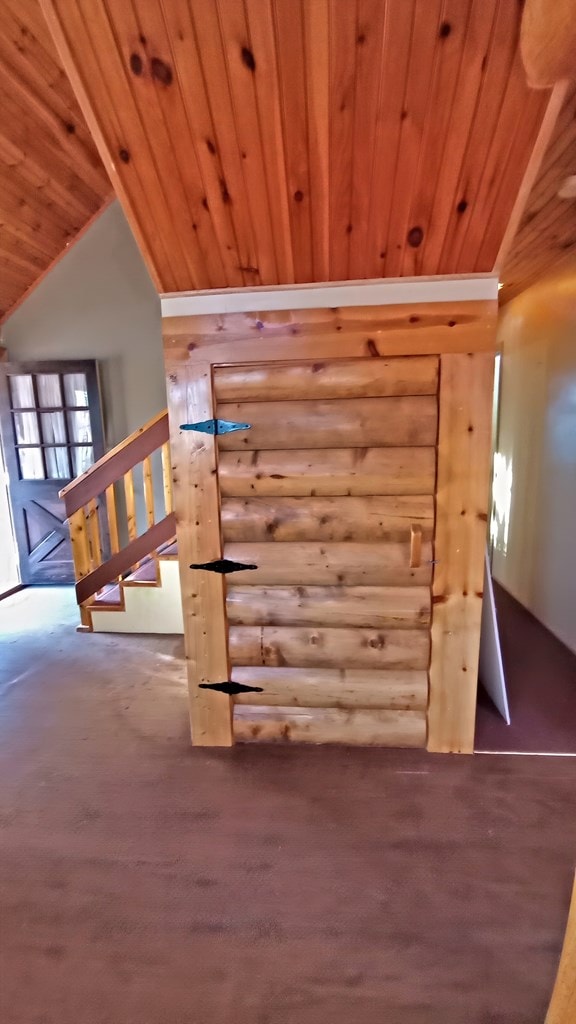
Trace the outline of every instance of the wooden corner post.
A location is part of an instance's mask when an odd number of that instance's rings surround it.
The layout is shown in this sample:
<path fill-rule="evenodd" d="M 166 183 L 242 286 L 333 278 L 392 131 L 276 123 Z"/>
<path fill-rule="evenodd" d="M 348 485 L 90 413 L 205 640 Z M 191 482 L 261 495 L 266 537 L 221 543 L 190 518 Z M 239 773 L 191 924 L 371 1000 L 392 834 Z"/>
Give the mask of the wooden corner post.
<path fill-rule="evenodd" d="M 218 454 L 216 438 L 212 435 L 182 429 L 182 425 L 214 419 L 214 408 L 211 365 L 207 362 L 190 364 L 167 364 L 167 387 L 173 481 L 173 496 L 177 530 L 192 738 L 193 745 L 229 746 L 233 743 L 231 699 L 223 693 L 202 688 L 202 684 L 220 683 L 230 679 L 228 651 L 225 582 L 222 575 L 210 571 L 190 569 L 190 565 L 209 562 L 222 557 L 217 467 Z"/>
<path fill-rule="evenodd" d="M 429 751 L 473 753 L 478 665 L 489 491 L 494 353 L 476 353 L 442 355 L 440 369 L 438 450 L 431 648 L 428 747 Z"/>

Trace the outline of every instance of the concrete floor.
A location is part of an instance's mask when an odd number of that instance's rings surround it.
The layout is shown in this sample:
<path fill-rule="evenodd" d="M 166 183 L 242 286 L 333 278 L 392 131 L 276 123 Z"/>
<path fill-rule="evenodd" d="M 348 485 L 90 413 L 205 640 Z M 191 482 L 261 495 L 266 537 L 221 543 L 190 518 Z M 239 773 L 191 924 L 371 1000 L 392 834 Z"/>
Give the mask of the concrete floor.
<path fill-rule="evenodd" d="M 217 752 L 190 749 L 179 639 L 74 634 L 76 615 L 71 591 L 28 590 L 0 604 L 0 799 L 2 887 L 0 1013 L 2 1024 L 429 1024 L 543 1024 L 562 941 L 576 855 L 576 759 L 481 756 L 470 758 L 431 757 L 423 753 L 364 749 L 242 748 Z"/>

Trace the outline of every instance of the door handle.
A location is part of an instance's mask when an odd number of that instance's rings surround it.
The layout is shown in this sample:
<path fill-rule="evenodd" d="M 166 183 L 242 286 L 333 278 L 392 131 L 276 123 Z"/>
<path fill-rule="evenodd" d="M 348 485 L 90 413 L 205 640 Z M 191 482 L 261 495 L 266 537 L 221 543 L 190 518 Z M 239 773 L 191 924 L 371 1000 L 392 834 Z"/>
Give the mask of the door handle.
<path fill-rule="evenodd" d="M 422 548 L 422 527 L 418 524 L 413 524 L 411 527 L 410 546 L 410 568 L 417 568 L 421 566 Z"/>

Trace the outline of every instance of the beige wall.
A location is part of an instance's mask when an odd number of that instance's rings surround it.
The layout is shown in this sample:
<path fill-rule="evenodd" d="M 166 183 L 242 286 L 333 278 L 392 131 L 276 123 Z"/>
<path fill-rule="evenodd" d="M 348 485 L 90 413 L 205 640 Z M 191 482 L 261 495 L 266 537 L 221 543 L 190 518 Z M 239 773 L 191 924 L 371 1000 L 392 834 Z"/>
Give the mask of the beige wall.
<path fill-rule="evenodd" d="M 572 650 L 576 651 L 576 272 L 528 290 L 504 308 L 499 327 L 499 340 L 502 351 L 500 416 L 497 449 L 513 472 L 507 545 L 500 526 L 493 554 L 493 576 Z"/>
<path fill-rule="evenodd" d="M 114 202 L 59 262 L 23 304 L 3 325 L 2 338 L 12 360 L 91 358 L 99 360 L 107 447 L 112 447 L 166 406 L 161 334 L 160 303 L 118 202 Z"/>

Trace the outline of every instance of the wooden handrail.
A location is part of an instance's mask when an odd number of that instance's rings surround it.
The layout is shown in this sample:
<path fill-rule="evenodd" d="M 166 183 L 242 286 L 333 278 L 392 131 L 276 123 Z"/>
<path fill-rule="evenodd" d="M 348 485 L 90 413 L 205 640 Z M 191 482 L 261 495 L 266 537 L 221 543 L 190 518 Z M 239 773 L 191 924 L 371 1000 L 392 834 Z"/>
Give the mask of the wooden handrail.
<path fill-rule="evenodd" d="M 149 529 L 145 533 L 134 539 L 125 547 L 108 560 L 80 579 L 76 584 L 76 595 L 79 606 L 108 584 L 113 582 L 131 570 L 133 566 L 159 547 L 167 543 L 174 537 L 176 530 L 174 512 L 170 514 Z"/>
<path fill-rule="evenodd" d="M 66 515 L 68 518 L 119 479 L 132 468 L 167 442 L 169 438 L 168 415 L 165 409 L 107 453 L 84 473 L 60 491 L 60 497 L 64 499 Z"/>
<path fill-rule="evenodd" d="M 70 533 L 76 580 L 76 594 L 79 605 L 84 606 L 108 584 L 122 579 L 146 557 L 157 555 L 159 546 L 170 541 L 175 535 L 175 517 L 172 510 L 172 489 L 168 419 L 167 411 L 163 411 L 123 441 L 59 493 L 64 502 Z M 146 530 L 139 535 L 136 493 L 137 483 L 142 478 Z M 161 471 L 161 477 L 155 481 L 155 464 Z M 157 497 L 161 486 L 162 499 Z M 158 461 L 151 459 L 156 452 Z M 121 549 L 121 536 L 125 544 Z M 162 517 L 156 522 L 157 513 Z M 123 521 L 119 525 L 119 513 Z"/>

